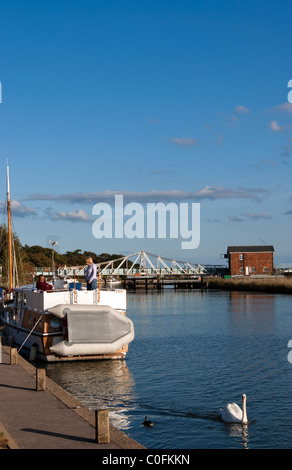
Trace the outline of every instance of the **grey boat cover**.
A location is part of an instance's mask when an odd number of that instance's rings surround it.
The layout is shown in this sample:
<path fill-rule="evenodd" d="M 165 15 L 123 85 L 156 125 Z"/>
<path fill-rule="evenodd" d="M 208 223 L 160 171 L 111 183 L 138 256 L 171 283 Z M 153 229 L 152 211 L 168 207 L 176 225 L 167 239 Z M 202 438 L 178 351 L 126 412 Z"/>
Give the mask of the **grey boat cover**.
<path fill-rule="evenodd" d="M 99 305 L 94 306 L 73 304 L 69 305 L 65 304 L 51 308 L 47 311 L 61 318 L 67 317 L 68 329 L 68 343 L 112 343 L 130 334 L 134 328 L 131 320 L 123 314 L 109 306 Z"/>

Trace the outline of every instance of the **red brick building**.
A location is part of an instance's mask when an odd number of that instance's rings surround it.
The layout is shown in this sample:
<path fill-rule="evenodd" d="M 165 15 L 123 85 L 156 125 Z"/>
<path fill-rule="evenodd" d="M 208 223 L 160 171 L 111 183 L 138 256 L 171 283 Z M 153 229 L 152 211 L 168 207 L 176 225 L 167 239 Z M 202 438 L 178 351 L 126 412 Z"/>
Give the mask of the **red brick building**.
<path fill-rule="evenodd" d="M 270 245 L 264 245 L 262 246 L 228 246 L 227 252 L 229 263 L 229 271 L 231 276 L 264 275 L 272 274 L 274 266 L 273 263 L 273 258 L 274 248 Z"/>

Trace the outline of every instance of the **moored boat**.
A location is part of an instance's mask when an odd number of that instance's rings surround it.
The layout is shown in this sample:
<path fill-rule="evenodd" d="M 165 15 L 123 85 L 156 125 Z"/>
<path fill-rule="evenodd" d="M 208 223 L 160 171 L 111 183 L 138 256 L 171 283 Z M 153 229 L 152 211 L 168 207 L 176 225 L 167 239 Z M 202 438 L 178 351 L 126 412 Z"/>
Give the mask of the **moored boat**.
<path fill-rule="evenodd" d="M 50 362 L 101 359 L 125 359 L 128 349 L 128 345 L 134 338 L 134 324 L 126 315 L 126 289 L 101 289 L 99 280 L 97 289 L 89 290 L 82 288 L 81 283 L 71 282 L 65 278 L 55 279 L 49 290 L 37 288 L 36 284 L 14 287 L 12 274 L 13 256 L 13 238 L 11 228 L 9 170 L 7 165 L 7 202 L 8 224 L 8 265 L 9 281 L 7 293 L 0 300 L 0 311 L 6 337 L 10 342 L 17 346 L 19 351 L 35 352 L 35 358 Z"/>
<path fill-rule="evenodd" d="M 2 319 L 6 335 L 19 349 L 28 352 L 34 347 L 37 351 L 37 358 L 46 361 L 68 361 L 96 359 L 122 359 L 126 357 L 128 345 L 134 338 L 134 326 L 132 320 L 126 316 L 126 293 L 124 289 L 91 291 L 83 290 L 71 290 L 65 288 L 48 291 L 41 291 L 32 286 L 25 286 L 14 289 L 12 300 L 6 300 L 2 307 Z"/>

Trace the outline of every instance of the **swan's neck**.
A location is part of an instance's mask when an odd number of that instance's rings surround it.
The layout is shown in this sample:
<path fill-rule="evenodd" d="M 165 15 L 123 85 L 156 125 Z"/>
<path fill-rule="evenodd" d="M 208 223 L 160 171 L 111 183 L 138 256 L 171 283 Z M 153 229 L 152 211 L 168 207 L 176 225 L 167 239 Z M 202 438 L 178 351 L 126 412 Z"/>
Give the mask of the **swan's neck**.
<path fill-rule="evenodd" d="M 242 424 L 246 424 L 248 423 L 246 407 L 246 399 L 247 398 L 243 399 L 242 406 Z"/>

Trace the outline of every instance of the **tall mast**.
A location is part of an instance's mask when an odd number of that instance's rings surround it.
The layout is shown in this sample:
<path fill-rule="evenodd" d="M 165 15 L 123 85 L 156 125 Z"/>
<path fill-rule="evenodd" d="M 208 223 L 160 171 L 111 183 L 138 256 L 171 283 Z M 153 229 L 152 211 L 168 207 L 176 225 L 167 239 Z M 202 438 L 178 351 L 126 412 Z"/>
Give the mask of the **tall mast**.
<path fill-rule="evenodd" d="M 7 203 L 8 223 L 8 247 L 9 253 L 8 251 L 9 259 L 9 288 L 12 289 L 13 287 L 13 273 L 12 275 L 13 270 L 12 255 L 12 239 L 11 218 L 11 210 L 10 191 L 9 172 L 9 168 L 7 164 Z"/>

